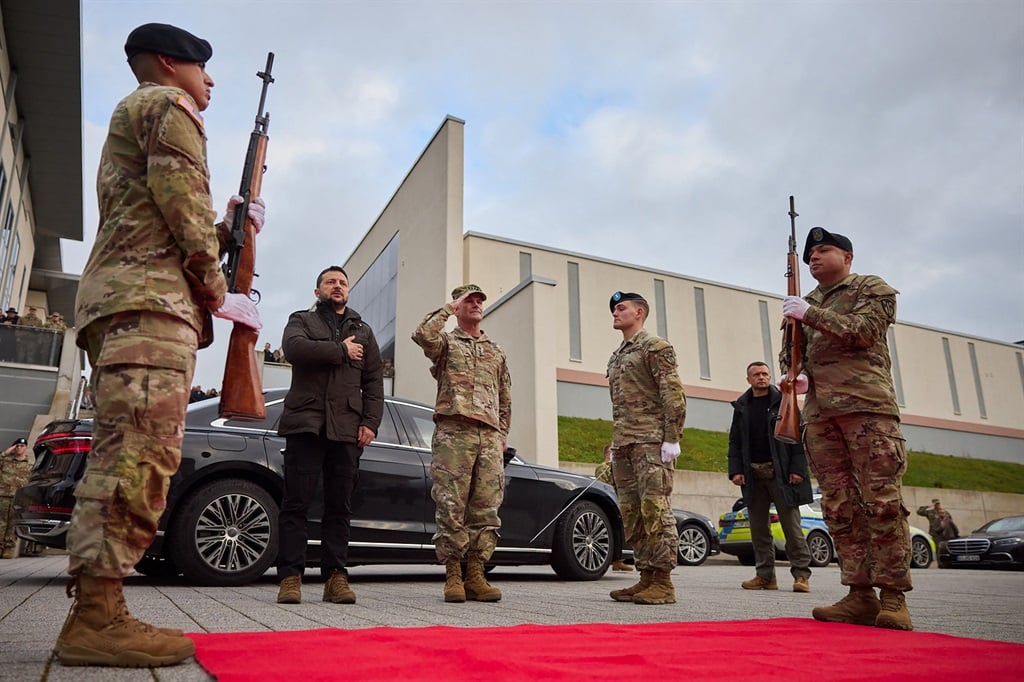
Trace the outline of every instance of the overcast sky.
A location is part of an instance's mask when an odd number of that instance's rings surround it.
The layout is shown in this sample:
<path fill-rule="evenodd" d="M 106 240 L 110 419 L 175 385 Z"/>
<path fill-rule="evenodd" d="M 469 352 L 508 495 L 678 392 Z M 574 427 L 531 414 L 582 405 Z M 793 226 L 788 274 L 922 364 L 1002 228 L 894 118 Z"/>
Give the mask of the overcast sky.
<path fill-rule="evenodd" d="M 135 86 L 122 49 L 127 33 L 142 22 L 170 22 L 211 41 L 215 51 L 207 69 L 216 84 L 206 118 L 214 207 L 220 212 L 238 184 L 268 50 L 276 54 L 267 108 L 271 113 L 268 171 L 262 184 L 269 216 L 256 253 L 265 340 L 277 348 L 288 313 L 310 305 L 317 271 L 347 259 L 447 114 L 466 120 L 464 222 L 466 229 L 764 291 L 784 293 L 789 194 L 796 195 L 799 242 L 815 224 L 846 235 L 854 242 L 854 271 L 880 275 L 899 290 L 899 320 L 1009 342 L 1024 340 L 1024 6 L 1020 0 L 765 2 L 415 2 L 83 0 L 83 52 L 86 218 L 84 244 L 64 242 L 65 270 L 81 273 L 97 228 L 94 176 L 111 109 Z M 201 353 L 195 383 L 219 387 L 228 325 L 217 321 L 218 345 Z M 804 266 L 801 275 L 805 293 L 814 284 Z"/>

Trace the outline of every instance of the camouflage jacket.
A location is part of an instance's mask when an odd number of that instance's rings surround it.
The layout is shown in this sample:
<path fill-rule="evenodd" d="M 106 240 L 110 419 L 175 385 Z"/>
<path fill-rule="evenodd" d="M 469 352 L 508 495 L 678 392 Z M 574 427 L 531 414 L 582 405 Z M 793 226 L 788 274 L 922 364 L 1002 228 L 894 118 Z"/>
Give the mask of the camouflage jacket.
<path fill-rule="evenodd" d="M 76 303 L 76 325 L 80 330 L 99 318 L 126 311 L 153 311 L 179 318 L 201 333 L 210 308 L 226 293 L 226 282 L 219 265 L 222 244 L 228 231 L 214 227 L 215 213 L 211 206 L 205 132 L 194 101 L 179 88 L 144 83 L 115 107 L 101 156 L 97 182 L 100 222 L 94 246 L 82 275 Z"/>
<path fill-rule="evenodd" d="M 20 317 L 18 324 L 22 326 L 39 327 L 44 327 L 44 321 L 38 316 L 30 313 Z"/>
<path fill-rule="evenodd" d="M 29 460 L 18 460 L 11 456 L 4 455 L 0 457 L 0 496 L 5 497 L 13 497 L 18 488 L 25 484 L 28 480 L 30 476 L 32 465 Z"/>
<path fill-rule="evenodd" d="M 686 413 L 686 396 L 678 373 L 675 352 L 670 343 L 641 329 L 629 339 L 623 341 L 608 361 L 607 374 L 613 411 L 613 446 L 617 447 L 632 443 L 679 442 L 683 430 Z"/>
<path fill-rule="evenodd" d="M 810 380 L 802 414 L 807 423 L 849 413 L 873 413 L 899 417 L 891 373 L 891 361 L 887 340 L 887 328 L 895 322 L 896 296 L 898 292 L 877 276 L 851 274 L 827 289 L 817 288 L 804 297 L 811 304 L 802 321 L 804 358 L 804 370 Z M 788 365 L 788 354 L 782 356 L 783 371 Z"/>
<path fill-rule="evenodd" d="M 458 415 L 475 419 L 494 428 L 500 433 L 503 440 L 507 440 L 511 417 L 511 379 L 504 351 L 484 334 L 474 337 L 457 327 L 453 331 L 445 332 L 444 325 L 453 313 L 451 305 L 447 304 L 442 308 L 427 315 L 415 330 L 412 338 L 432 362 L 431 372 L 438 384 L 434 416 Z"/>

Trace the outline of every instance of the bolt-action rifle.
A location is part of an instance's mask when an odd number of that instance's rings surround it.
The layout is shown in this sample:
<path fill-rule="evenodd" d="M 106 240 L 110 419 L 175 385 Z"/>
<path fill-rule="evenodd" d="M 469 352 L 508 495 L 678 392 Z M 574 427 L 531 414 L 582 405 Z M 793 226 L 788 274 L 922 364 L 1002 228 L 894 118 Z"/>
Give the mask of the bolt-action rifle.
<path fill-rule="evenodd" d="M 796 380 L 803 368 L 802 327 L 800 321 L 787 317 L 784 322 L 783 355 L 788 361 L 788 372 L 786 378 L 782 383 L 782 400 L 779 413 L 779 418 L 775 425 L 774 436 L 779 441 L 792 444 L 800 442 L 800 415 L 797 399 Z M 787 257 L 787 296 L 800 296 L 799 269 L 795 225 L 795 219 L 798 215 L 795 211 L 794 197 L 790 195 L 791 234 L 789 240 L 789 249 Z"/>
<path fill-rule="evenodd" d="M 244 201 L 236 208 L 231 228 L 231 238 L 227 248 L 228 258 L 223 268 L 230 292 L 245 294 L 258 302 L 260 293 L 252 287 L 255 265 L 255 229 L 247 214 L 250 202 L 259 196 L 265 165 L 270 115 L 264 108 L 268 87 L 275 79 L 271 76 L 274 54 L 269 52 L 265 70 L 256 74 L 263 82 L 254 129 L 251 135 L 245 159 L 239 193 Z M 221 418 L 245 421 L 260 421 L 266 416 L 260 372 L 256 361 L 255 348 L 258 338 L 258 331 L 236 321 L 231 332 L 222 386 L 219 414 Z"/>

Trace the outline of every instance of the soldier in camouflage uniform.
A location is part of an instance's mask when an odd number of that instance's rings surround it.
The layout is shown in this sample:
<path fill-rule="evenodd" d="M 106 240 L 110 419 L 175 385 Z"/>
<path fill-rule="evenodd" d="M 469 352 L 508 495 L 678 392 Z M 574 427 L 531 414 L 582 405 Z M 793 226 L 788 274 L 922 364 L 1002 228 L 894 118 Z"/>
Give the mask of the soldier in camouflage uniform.
<path fill-rule="evenodd" d="M 670 604 L 676 601 L 670 573 L 676 565 L 678 536 L 671 504 L 674 464 L 680 452 L 679 443 L 685 421 L 686 401 L 673 347 L 666 340 L 648 333 L 643 327 L 649 313 L 648 302 L 640 294 L 616 292 L 609 302 L 614 327 L 623 333 L 623 342 L 609 359 L 607 372 L 613 415 L 612 467 L 627 541 L 634 550 L 635 563 L 640 572 L 640 581 L 631 587 L 610 592 L 613 600 L 643 604 Z"/>
<path fill-rule="evenodd" d="M 504 351 L 484 333 L 480 326 L 486 296 L 478 286 L 471 284 L 453 289 L 451 302 L 426 316 L 411 336 L 432 362 L 431 372 L 438 384 L 434 416 L 435 426 L 432 445 L 432 496 L 436 505 L 436 531 L 434 538 L 438 560 L 446 566 L 445 602 L 499 601 L 502 592 L 485 581 L 484 566 L 496 547 L 501 522 L 498 513 L 504 494 L 504 468 L 503 455 L 511 421 L 511 380 Z M 445 323 L 454 314 L 458 325 L 450 332 L 444 331 Z M 466 579 L 462 579 L 461 562 L 464 558 L 467 564 Z"/>
<path fill-rule="evenodd" d="M 902 500 L 901 483 L 907 460 L 890 368 L 887 329 L 895 322 L 896 291 L 877 276 L 851 274 L 852 244 L 846 237 L 815 226 L 807 237 L 802 258 L 819 285 L 803 299 L 788 295 L 783 304 L 784 316 L 803 322 L 804 374 L 797 379 L 797 391 L 807 391 L 803 412 L 805 449 L 822 491 L 822 511 L 834 541 L 840 563 L 842 584 L 849 586 L 849 594 L 834 606 L 813 608 L 812 615 L 817 619 L 907 630 L 913 629 L 904 594 L 912 589 L 910 573 L 911 546 L 907 510 Z M 783 353 L 784 369 L 789 358 Z"/>
<path fill-rule="evenodd" d="M 229 293 L 218 263 L 229 229 L 225 223 L 215 227 L 210 198 L 205 132 L 200 112 L 207 108 L 213 83 L 204 67 L 213 52 L 208 42 L 178 28 L 164 24 L 145 24 L 131 32 L 124 47 L 129 64 L 141 85 L 115 107 L 101 156 L 97 182 L 100 221 L 96 241 L 81 278 L 76 306 L 77 342 L 88 353 L 95 408 L 92 447 L 85 473 L 76 488 L 76 501 L 67 540 L 74 603 L 54 649 L 63 665 L 159 666 L 177 663 L 193 654 L 195 645 L 178 630 L 157 628 L 133 619 L 123 601 L 122 582 L 152 542 L 165 506 L 169 482 L 180 463 L 185 411 L 197 348 L 212 341 L 210 314 L 259 329 L 258 312 L 245 295 Z M 263 224 L 263 206 L 253 201 L 249 215 L 258 230 Z M 227 224 L 241 198 L 231 197 Z"/>
<path fill-rule="evenodd" d="M 23 437 L 15 440 L 13 444 L 5 450 L 0 458 L 0 548 L 4 559 L 13 558 L 17 544 L 12 517 L 12 504 L 16 491 L 29 480 L 31 469 L 31 464 L 27 456 L 27 442 Z"/>

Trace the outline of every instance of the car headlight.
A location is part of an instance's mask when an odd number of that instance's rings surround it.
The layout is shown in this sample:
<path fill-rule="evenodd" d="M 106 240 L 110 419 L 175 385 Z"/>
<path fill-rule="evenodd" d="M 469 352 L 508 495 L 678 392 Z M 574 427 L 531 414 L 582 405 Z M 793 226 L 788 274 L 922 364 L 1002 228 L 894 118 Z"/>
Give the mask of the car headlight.
<path fill-rule="evenodd" d="M 1004 547 L 1020 544 L 1024 541 L 1024 539 L 1015 537 L 1011 537 L 1007 538 L 1002 538 L 994 540 L 992 543 L 993 546 Z"/>

